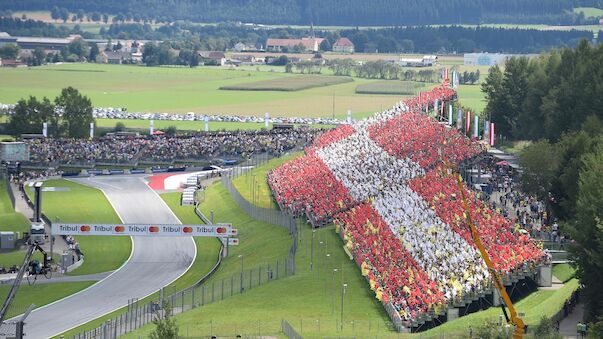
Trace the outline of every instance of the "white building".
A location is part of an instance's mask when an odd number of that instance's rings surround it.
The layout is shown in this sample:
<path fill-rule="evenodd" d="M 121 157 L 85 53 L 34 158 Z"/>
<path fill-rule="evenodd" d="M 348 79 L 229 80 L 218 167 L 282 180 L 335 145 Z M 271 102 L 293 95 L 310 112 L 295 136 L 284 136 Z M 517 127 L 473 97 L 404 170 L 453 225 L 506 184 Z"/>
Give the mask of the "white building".
<path fill-rule="evenodd" d="M 506 63 L 505 62 L 513 55 L 495 53 L 489 54 L 491 53 L 465 53 L 464 56 L 464 66 L 493 66 Z"/>
<path fill-rule="evenodd" d="M 437 62 L 437 56 L 433 55 L 425 55 L 421 58 L 400 58 L 399 61 L 399 65 L 403 67 L 428 67 L 435 66 Z"/>

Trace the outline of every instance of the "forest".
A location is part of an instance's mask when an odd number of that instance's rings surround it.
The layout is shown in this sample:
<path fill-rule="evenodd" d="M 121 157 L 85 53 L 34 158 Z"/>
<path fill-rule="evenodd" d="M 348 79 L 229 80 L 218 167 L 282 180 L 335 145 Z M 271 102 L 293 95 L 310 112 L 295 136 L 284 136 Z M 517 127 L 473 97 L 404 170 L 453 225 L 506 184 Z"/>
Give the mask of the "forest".
<path fill-rule="evenodd" d="M 528 140 L 532 142 L 520 151 L 520 165 L 522 169 L 522 190 L 527 193 L 547 203 L 547 211 L 561 226 L 561 234 L 571 239 L 570 253 L 577 271 L 577 276 L 583 286 L 581 296 L 585 302 L 585 320 L 589 322 L 589 334 L 598 338 L 603 334 L 603 291 L 600 287 L 603 276 L 601 265 L 603 261 L 603 180 L 603 114 L 601 108 L 603 101 L 603 71 L 600 66 L 603 61 L 603 45 L 594 46 L 583 40 L 577 47 L 551 51 L 536 58 L 516 57 L 506 62 L 504 69 L 492 67 L 481 87 L 488 101 L 485 112 L 496 125 L 497 133 L 507 140 Z"/>
<path fill-rule="evenodd" d="M 73 13 L 80 11 L 105 13 L 111 15 L 121 15 L 126 18 L 137 18 L 144 21 L 171 22 L 178 20 L 189 20 L 195 22 L 247 22 L 269 24 L 285 24 L 363 26 L 447 24 L 515 23 L 534 23 L 564 25 L 595 23 L 595 19 L 590 19 L 571 11 L 576 6 L 601 7 L 603 1 L 599 0 L 457 0 L 449 1 L 427 0 L 374 0 L 369 2 L 361 0 L 225 0 L 218 1 L 176 0 L 157 1 L 151 0 L 123 1 L 119 0 L 22 0 L 0 2 L 0 10 L 50 10 L 54 7 L 64 8 Z"/>
<path fill-rule="evenodd" d="M 574 47 L 583 39 L 591 40 L 592 33 L 585 31 L 551 31 L 531 29 L 510 29 L 487 27 L 469 28 L 457 26 L 442 26 L 438 27 L 423 26 L 419 27 L 400 27 L 373 29 L 351 29 L 339 31 L 315 31 L 316 36 L 325 37 L 329 42 L 321 45 L 322 51 L 328 51 L 339 37 L 347 37 L 354 43 L 356 52 L 405 53 L 464 53 L 481 51 L 511 53 L 539 53 L 553 48 Z M 70 29 L 57 25 L 31 20 L 24 20 L 17 18 L 0 18 L 0 30 L 15 36 L 40 36 L 59 37 L 71 34 L 79 34 L 86 38 L 139 39 L 169 41 L 177 50 L 183 47 L 191 49 L 219 50 L 223 51 L 230 49 L 238 42 L 243 42 L 261 49 L 269 38 L 298 38 L 312 34 L 308 29 L 280 28 L 269 28 L 257 29 L 235 24 L 201 25 L 181 22 L 155 28 L 149 24 L 125 23 L 117 23 L 101 28 L 99 35 L 81 31 L 78 25 Z"/>

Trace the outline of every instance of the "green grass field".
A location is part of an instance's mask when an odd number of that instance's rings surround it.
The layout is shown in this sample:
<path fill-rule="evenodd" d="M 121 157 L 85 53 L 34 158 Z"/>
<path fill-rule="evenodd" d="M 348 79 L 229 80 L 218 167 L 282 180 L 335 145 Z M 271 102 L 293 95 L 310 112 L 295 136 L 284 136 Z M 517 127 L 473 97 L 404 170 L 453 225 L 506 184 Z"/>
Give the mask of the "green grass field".
<path fill-rule="evenodd" d="M 71 191 L 63 192 L 44 192 L 42 210 L 54 222 L 58 217 L 61 222 L 120 223 L 119 218 L 101 191 L 66 180 L 46 180 L 44 186 L 51 187 L 68 187 Z M 81 267 L 69 273 L 73 275 L 83 275 L 114 270 L 120 267 L 129 257 L 131 250 L 131 240 L 127 237 L 120 237 L 78 236 L 77 239 L 85 256 L 85 260 Z M 33 192 L 27 191 L 29 195 L 33 197 Z"/>
<path fill-rule="evenodd" d="M 35 304 L 36 307 L 40 307 L 73 294 L 90 286 L 95 282 L 91 281 L 87 281 L 85 282 L 65 282 L 58 284 L 50 284 L 24 285 L 20 286 L 17 294 L 7 314 L 7 319 L 23 313 L 31 304 Z M 10 285 L 0 286 L 0 299 L 4 300 L 8 294 L 11 287 Z"/>
<path fill-rule="evenodd" d="M 276 79 L 272 79 L 225 86 L 220 86 L 220 90 L 253 91 L 284 91 L 289 92 L 294 91 L 298 91 L 312 88 L 328 86 L 354 81 L 353 79 L 348 77 L 332 76 L 310 75 L 295 75 Z"/>
<path fill-rule="evenodd" d="M 425 85 L 421 83 L 407 81 L 387 80 L 377 81 L 360 85 L 356 89 L 356 93 L 361 94 L 374 94 L 397 95 L 416 95 Z"/>
<path fill-rule="evenodd" d="M 7 189 L 7 184 L 5 180 L 0 180 L 0 231 L 4 231 L 27 232 L 29 228 L 30 223 L 25 216 L 20 213 L 15 212 L 9 197 Z"/>
<path fill-rule="evenodd" d="M 467 107 L 471 109 L 477 113 L 481 113 L 486 108 L 486 103 L 483 92 L 481 92 L 481 87 L 478 85 L 459 85 L 457 89 L 458 96 L 459 100 L 463 107 Z"/>
<path fill-rule="evenodd" d="M 220 91 L 218 87 L 298 76 L 276 72 L 264 72 L 222 69 L 217 67 L 200 67 L 192 69 L 181 67 L 150 67 L 126 65 L 74 64 L 62 64 L 28 68 L 9 69 L 5 68 L 0 69 L 0 103 L 13 103 L 30 95 L 53 98 L 59 94 L 61 88 L 72 86 L 91 98 L 93 105 L 99 107 L 126 107 L 130 111 L 161 112 L 195 112 L 199 114 L 227 114 L 264 116 L 267 111 L 273 116 L 317 117 L 332 116 L 335 103 L 335 114 L 345 114 L 349 108 L 355 113 L 373 112 L 382 107 L 390 107 L 393 103 L 392 97 L 385 95 L 359 95 L 355 93 L 356 85 L 376 80 L 356 79 L 352 82 L 291 92 Z"/>
<path fill-rule="evenodd" d="M 8 193 L 5 180 L 0 180 L 0 231 L 8 231 L 19 232 L 18 236 L 19 238 L 23 237 L 23 233 L 29 231 L 30 222 L 25 216 L 20 213 L 15 212 L 9 199 Z M 24 252 L 19 250 L 1 253 L 0 254 L 0 266 L 3 266 L 7 268 L 13 265 L 21 266 L 24 256 Z"/>
<path fill-rule="evenodd" d="M 553 266 L 553 275 L 559 279 L 560 281 L 565 283 L 575 277 L 576 271 L 573 267 L 570 266 L 570 264 L 557 264 Z"/>
<path fill-rule="evenodd" d="M 245 174 L 238 177 L 233 180 L 233 184 L 245 199 L 252 202 L 254 201 L 254 193 L 256 196 L 255 206 L 266 208 L 278 209 L 278 206 L 271 196 L 271 192 L 266 180 L 264 180 L 268 171 L 279 165 L 299 156 L 303 152 L 297 152 L 295 153 L 287 154 L 282 157 L 272 160 L 253 169 Z M 253 189 L 254 181 L 257 189 Z"/>
<path fill-rule="evenodd" d="M 603 9 L 596 8 L 592 7 L 577 7 L 572 10 L 576 13 L 583 13 L 585 17 L 593 17 L 597 18 L 603 16 Z"/>

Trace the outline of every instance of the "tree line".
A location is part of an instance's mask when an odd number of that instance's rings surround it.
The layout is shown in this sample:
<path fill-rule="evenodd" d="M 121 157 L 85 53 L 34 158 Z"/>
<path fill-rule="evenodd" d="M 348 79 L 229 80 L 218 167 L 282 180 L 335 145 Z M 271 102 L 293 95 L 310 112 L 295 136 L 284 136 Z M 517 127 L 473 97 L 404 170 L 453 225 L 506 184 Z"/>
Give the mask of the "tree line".
<path fill-rule="evenodd" d="M 90 123 L 95 121 L 92 114 L 93 107 L 89 98 L 80 94 L 78 90 L 72 87 L 62 88 L 62 92 L 52 101 L 46 97 L 41 99 L 31 96 L 27 99 L 22 99 L 18 101 L 10 118 L 7 125 L 7 129 L 10 134 L 16 137 L 27 133 L 42 134 L 43 123 L 48 123 L 48 135 L 54 137 L 59 137 L 63 136 L 75 138 L 84 138 L 88 136 Z"/>
<path fill-rule="evenodd" d="M 74 17 L 80 21 L 80 14 L 96 15 L 109 14 L 133 20 L 161 22 L 173 22 L 179 20 L 188 20 L 196 22 L 213 22 L 236 21 L 271 24 L 311 24 L 320 25 L 373 26 L 396 25 L 402 22 L 409 25 L 442 24 L 516 23 L 535 23 L 565 25 L 595 23 L 595 20 L 572 12 L 573 8 L 579 6 L 601 6 L 600 0 L 509 0 L 505 1 L 487 0 L 444 1 L 432 0 L 376 0 L 369 2 L 361 0 L 349 0 L 344 3 L 337 0 L 257 0 L 253 1 L 233 0 L 212 1 L 178 0 L 157 1 L 151 0 L 126 1 L 114 0 L 21 0 L 0 2 L 0 10 L 53 10 L 62 21 Z"/>
<path fill-rule="evenodd" d="M 531 29 L 510 29 L 490 27 L 479 27 L 475 28 L 455 26 L 426 27 L 401 27 L 374 29 L 348 29 L 339 31 L 315 30 L 315 35 L 326 38 L 320 46 L 321 50 L 328 51 L 338 38 L 347 37 L 354 43 L 356 52 L 407 53 L 464 53 L 480 51 L 512 53 L 536 53 L 553 48 L 574 47 L 582 39 L 592 39 L 592 33 L 585 31 L 550 31 Z M 175 49 L 182 46 L 188 49 L 196 48 L 206 50 L 226 50 L 232 48 L 236 43 L 241 42 L 254 46 L 258 49 L 266 46 L 267 38 L 299 38 L 313 34 L 309 29 L 285 28 L 256 28 L 235 24 L 199 25 L 188 22 L 179 22 L 154 28 L 151 24 L 135 23 L 115 23 L 107 27 L 101 27 L 99 35 L 94 35 L 88 32 L 82 32 L 79 26 L 69 29 L 38 21 L 13 18 L 0 18 L 0 31 L 5 31 L 12 35 L 52 36 L 56 37 L 71 34 L 79 34 L 86 38 L 107 38 L 169 41 Z M 293 48 L 292 52 L 302 52 Z"/>
<path fill-rule="evenodd" d="M 520 152 L 520 164 L 523 170 L 522 179 L 522 190 L 546 202 L 548 210 L 559 223 L 563 234 L 569 234 L 576 244 L 569 249 L 580 281 L 584 286 L 582 299 L 586 304 L 586 319 L 591 322 L 594 338 L 603 335 L 603 291 L 600 287 L 603 276 L 601 266 L 603 262 L 603 152 L 603 88 L 601 84 L 603 73 L 600 66 L 603 61 L 603 45 L 594 46 L 584 40 L 576 48 L 556 50 L 536 58 L 513 58 L 507 61 L 503 71 L 498 67 L 492 67 L 482 87 L 487 99 L 486 114 L 491 113 L 491 120 L 496 123 L 497 132 L 511 139 L 527 139 L 533 142 Z"/>

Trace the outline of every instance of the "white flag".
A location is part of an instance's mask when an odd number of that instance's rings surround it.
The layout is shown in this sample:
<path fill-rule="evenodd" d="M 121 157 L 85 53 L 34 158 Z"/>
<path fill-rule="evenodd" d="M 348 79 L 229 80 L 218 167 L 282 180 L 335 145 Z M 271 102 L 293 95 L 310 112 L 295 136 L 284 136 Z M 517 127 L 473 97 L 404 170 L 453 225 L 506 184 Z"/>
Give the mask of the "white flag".
<path fill-rule="evenodd" d="M 42 133 L 44 137 L 47 137 L 48 135 L 48 125 L 45 121 L 43 124 L 43 129 Z"/>

